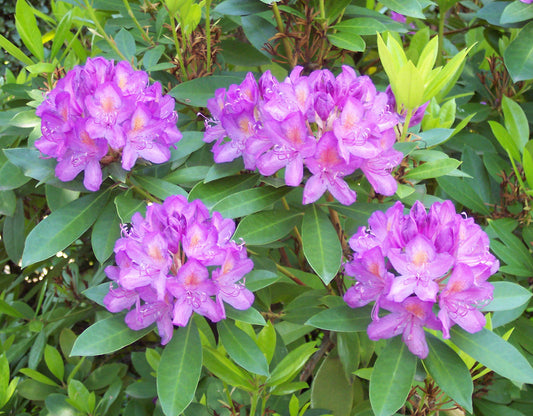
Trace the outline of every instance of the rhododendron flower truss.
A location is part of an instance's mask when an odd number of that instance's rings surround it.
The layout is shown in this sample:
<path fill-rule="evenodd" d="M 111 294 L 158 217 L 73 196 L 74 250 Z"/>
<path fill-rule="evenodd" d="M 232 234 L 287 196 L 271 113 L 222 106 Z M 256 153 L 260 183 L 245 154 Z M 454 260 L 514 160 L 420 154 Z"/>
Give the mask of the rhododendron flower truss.
<path fill-rule="evenodd" d="M 123 169 L 130 171 L 139 158 L 155 163 L 163 163 L 170 159 L 170 148 L 182 138 L 176 125 L 178 116 L 174 110 L 175 102 L 173 98 L 163 94 L 160 83 L 148 84 L 148 76 L 146 72 L 134 70 L 128 62 L 122 61 L 116 65 L 111 61 L 99 57 L 88 59 L 84 66 L 77 66 L 68 72 L 45 97 L 44 101 L 37 107 L 36 113 L 41 119 L 41 127 L 42 137 L 34 143 L 43 155 L 57 159 L 56 176 L 62 181 L 69 181 L 75 178 L 79 172 L 84 171 L 84 185 L 88 190 L 97 191 L 102 183 L 102 166 L 120 160 Z"/>
<path fill-rule="evenodd" d="M 139 330 L 156 322 L 163 344 L 168 343 L 172 336 L 173 326 L 186 326 L 193 312 L 200 314 L 215 322 L 225 318 L 225 302 L 239 310 L 249 309 L 254 300 L 254 295 L 244 286 L 243 277 L 253 269 L 253 262 L 248 257 L 244 246 L 231 240 L 235 227 L 233 220 L 224 218 L 216 211 L 211 218 L 205 205 L 198 200 L 189 203 L 183 196 L 171 196 L 162 203 L 148 206 L 145 219 L 138 212 L 133 216 L 131 224 L 123 229 L 123 235 L 115 244 L 115 254 L 116 266 L 108 266 L 105 270 L 107 276 L 115 282 L 118 287 L 111 287 L 103 302 L 109 311 L 114 312 L 132 308 L 127 314 L 125 320 L 130 329 Z"/>
<path fill-rule="evenodd" d="M 345 264 L 345 274 L 355 278 L 355 284 L 346 291 L 344 299 L 349 306 L 355 308 L 374 302 L 372 321 L 368 328 L 369 337 L 374 340 L 393 337 L 400 334 L 411 352 L 421 358 L 425 358 L 428 353 L 423 327 L 442 330 L 443 338 L 450 338 L 449 329 L 456 324 L 470 333 L 478 332 L 485 326 L 485 318 L 480 309 L 492 300 L 493 285 L 486 280 L 499 269 L 499 262 L 489 251 L 489 237 L 473 220 L 457 213 L 451 201 L 433 203 L 428 213 L 421 202 L 417 201 L 406 215 L 402 203 L 398 202 L 384 213 L 379 211 L 372 214 L 368 221 L 369 227 L 361 227 L 348 242 L 353 251 L 353 259 Z M 391 313 L 380 313 L 380 308 Z"/>
<path fill-rule="evenodd" d="M 341 204 L 350 205 L 356 200 L 356 194 L 342 177 L 354 174 L 358 168 L 368 179 L 375 191 L 384 195 L 394 195 L 398 185 L 390 173 L 402 160 L 403 154 L 393 148 L 396 138 L 394 127 L 398 124 L 400 117 L 390 105 L 388 95 L 377 90 L 368 76 L 357 76 L 352 68 L 344 65 L 342 71 L 336 78 L 329 70 L 314 71 L 307 76 L 302 75 L 303 67 L 296 67 L 283 82 L 279 82 L 269 71 L 265 72 L 257 83 L 250 72 L 240 85 L 232 85 L 227 89 L 218 89 L 208 103 L 212 118 L 206 120 L 205 142 L 213 142 L 214 159 L 217 163 L 228 162 L 242 156 L 246 169 L 257 169 L 264 176 L 275 175 L 280 169 L 285 169 L 284 178 L 287 186 L 298 186 L 305 182 L 303 204 L 312 203 L 321 197 L 327 189 Z"/>

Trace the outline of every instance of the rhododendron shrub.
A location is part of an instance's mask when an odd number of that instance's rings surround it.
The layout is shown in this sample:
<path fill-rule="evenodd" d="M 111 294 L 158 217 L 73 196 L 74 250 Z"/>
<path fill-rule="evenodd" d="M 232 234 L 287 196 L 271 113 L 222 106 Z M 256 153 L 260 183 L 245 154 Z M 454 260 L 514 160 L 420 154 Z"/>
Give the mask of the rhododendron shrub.
<path fill-rule="evenodd" d="M 353 259 L 345 264 L 346 273 L 356 279 L 356 283 L 345 292 L 344 299 L 348 305 L 355 308 L 374 302 L 372 317 L 373 321 L 368 328 L 369 338 L 375 340 L 392 337 L 400 334 L 412 353 L 424 359 L 429 354 L 423 328 L 442 330 L 444 338 L 450 338 L 449 328 L 456 324 L 471 333 L 479 332 L 485 325 L 485 318 L 480 309 L 492 300 L 493 286 L 486 280 L 499 269 L 499 261 L 489 252 L 489 237 L 472 219 L 457 213 L 451 201 L 435 202 L 428 212 L 418 200 L 406 215 L 402 203 L 398 202 L 384 213 L 379 211 L 370 215 L 368 228 L 363 226 L 349 239 L 350 246 L 354 252 Z M 379 313 L 381 308 L 392 312 L 381 317 Z"/>
<path fill-rule="evenodd" d="M 168 95 L 163 95 L 161 84 L 157 82 L 150 85 L 147 72 L 134 70 L 129 62 L 123 61 L 116 64 L 111 60 L 99 57 L 88 59 L 84 65 L 76 66 L 60 79 L 37 108 L 36 113 L 41 119 L 42 137 L 34 143 L 44 156 L 54 158 L 58 161 L 55 174 L 62 181 L 70 181 L 83 171 L 85 188 L 96 192 L 102 184 L 102 167 L 120 159 L 123 170 L 131 170 L 139 158 L 155 163 L 162 163 L 170 160 L 170 147 L 175 145 L 182 136 L 176 125 L 178 117 L 174 99 Z"/>

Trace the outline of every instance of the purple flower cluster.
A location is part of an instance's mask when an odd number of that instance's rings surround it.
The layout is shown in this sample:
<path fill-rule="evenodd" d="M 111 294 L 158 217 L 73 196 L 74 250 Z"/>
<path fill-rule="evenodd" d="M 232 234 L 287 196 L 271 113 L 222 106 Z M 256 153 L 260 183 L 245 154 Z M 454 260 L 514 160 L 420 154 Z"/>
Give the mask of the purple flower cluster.
<path fill-rule="evenodd" d="M 368 336 L 373 340 L 388 338 L 401 334 L 410 351 L 421 358 L 426 358 L 428 350 L 423 327 L 442 331 L 444 339 L 450 337 L 449 328 L 456 324 L 472 334 L 485 326 L 485 317 L 479 309 L 492 300 L 493 286 L 486 280 L 499 269 L 499 262 L 489 251 L 489 237 L 473 220 L 456 213 L 453 203 L 449 201 L 433 203 L 428 213 L 418 200 L 408 214 L 404 215 L 404 207 L 399 201 L 385 213 L 378 211 L 373 213 L 369 220 L 369 228 L 361 227 L 349 242 L 354 252 L 353 260 L 345 264 L 346 274 L 356 278 L 356 283 L 344 294 L 344 299 L 351 308 L 360 307 L 374 301 L 371 323 L 368 328 Z M 379 311 L 382 307 L 392 313 L 379 318 Z"/>
<path fill-rule="evenodd" d="M 215 322 L 225 318 L 224 301 L 240 311 L 249 308 L 254 300 L 254 295 L 239 281 L 253 269 L 253 262 L 248 258 L 244 245 L 230 240 L 236 227 L 233 220 L 223 218 L 220 213 L 214 211 L 211 218 L 205 205 L 198 199 L 190 203 L 182 196 L 171 196 L 162 203 L 148 206 L 145 219 L 139 212 L 133 215 L 131 224 L 123 228 L 123 237 L 116 241 L 114 252 L 117 266 L 108 266 L 105 270 L 108 277 L 115 281 L 118 287 L 111 287 L 103 302 L 109 311 L 116 312 L 135 306 L 126 315 L 125 321 L 131 329 L 139 330 L 156 322 L 163 346 L 171 340 L 174 325 L 186 326 L 193 312 L 200 314 Z"/>
<path fill-rule="evenodd" d="M 394 127 L 398 124 L 399 116 L 391 111 L 387 94 L 377 91 L 369 77 L 356 75 L 352 68 L 344 65 L 341 73 L 336 77 L 328 70 L 317 70 L 306 76 L 302 75 L 303 67 L 296 67 L 283 82 L 278 82 L 269 71 L 265 72 L 257 82 L 250 72 L 240 85 L 233 84 L 227 89 L 217 89 L 214 98 L 208 100 L 208 106 L 213 118 L 206 121 L 205 142 L 215 142 L 213 149 L 216 163 L 229 162 L 242 155 L 246 169 L 257 170 L 263 175 L 270 176 L 285 167 L 285 183 L 290 186 L 298 186 L 302 183 L 305 167 L 312 173 L 304 185 L 303 204 L 311 203 L 319 199 L 327 189 L 339 202 L 348 205 L 356 201 L 356 194 L 348 185 L 343 178 L 361 168 L 376 192 L 386 195 L 394 194 L 398 186 L 390 172 L 402 161 L 403 154 L 393 149 L 396 138 Z"/>
<path fill-rule="evenodd" d="M 76 66 L 66 74 L 46 96 L 44 101 L 38 106 L 36 113 L 41 119 L 42 137 L 34 144 L 43 154 L 57 159 L 56 176 L 62 181 L 69 181 L 75 178 L 81 171 L 85 171 L 84 184 L 88 190 L 97 191 L 102 183 L 102 165 L 121 159 L 124 170 L 131 170 L 139 157 L 154 163 L 162 163 L 168 161 L 170 157 L 169 147 L 181 140 L 181 134 L 177 128 L 177 114 L 174 110 L 175 102 L 172 97 L 162 94 L 161 84 L 157 82 L 149 86 L 147 73 L 143 71 L 135 71 L 128 62 L 122 61 L 116 65 L 111 61 L 98 57 L 88 59 L 84 66 Z"/>

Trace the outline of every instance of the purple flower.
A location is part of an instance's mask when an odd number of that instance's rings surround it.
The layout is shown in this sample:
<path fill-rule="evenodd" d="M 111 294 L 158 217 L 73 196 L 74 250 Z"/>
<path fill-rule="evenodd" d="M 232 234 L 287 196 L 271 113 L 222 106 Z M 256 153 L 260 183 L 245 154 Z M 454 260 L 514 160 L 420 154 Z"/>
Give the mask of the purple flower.
<path fill-rule="evenodd" d="M 285 168 L 285 183 L 289 186 L 298 186 L 305 181 L 303 204 L 315 202 L 327 189 L 341 204 L 352 204 L 356 198 L 355 193 L 342 178 L 353 173 L 360 167 L 377 193 L 393 195 L 398 185 L 390 173 L 400 162 L 403 155 L 393 149 L 396 137 L 394 128 L 398 123 L 398 117 L 390 111 L 386 94 L 377 91 L 370 78 L 363 76 L 358 77 L 352 68 L 344 65 L 341 73 L 336 77 L 328 70 L 313 71 L 309 76 L 302 75 L 303 67 L 296 67 L 282 83 L 276 80 L 269 71 L 265 72 L 257 83 L 250 72 L 241 85 L 232 85 L 227 89 L 217 89 L 214 97 L 208 101 L 208 107 L 213 118 L 206 120 L 205 142 L 215 142 L 212 149 L 216 163 L 228 162 L 242 155 L 246 169 L 258 169 L 261 174 L 267 176 L 273 175 L 281 169 Z M 307 179 L 306 169 L 312 175 Z"/>
<path fill-rule="evenodd" d="M 520 0 L 522 3 L 529 4 L 533 3 L 533 0 Z"/>
<path fill-rule="evenodd" d="M 489 251 L 489 239 L 485 232 L 470 218 L 466 218 L 456 212 L 452 201 L 435 202 L 428 211 L 418 200 L 407 214 L 399 201 L 385 212 L 375 211 L 368 220 L 369 228 L 362 227 L 350 238 L 349 243 L 354 253 L 353 260 L 345 264 L 345 272 L 356 279 L 355 284 L 347 290 L 344 299 L 349 306 L 358 308 L 374 301 L 372 317 L 373 321 L 368 328 L 369 338 L 374 339 L 388 338 L 401 334 L 412 353 L 422 358 L 428 354 L 423 328 L 442 329 L 444 338 L 449 338 L 449 328 L 456 324 L 470 332 L 481 331 L 486 321 L 480 309 L 492 299 L 493 286 L 486 280 L 498 270 L 499 263 Z M 393 312 L 380 319 L 378 314 L 380 307 Z"/>
<path fill-rule="evenodd" d="M 102 183 L 102 166 L 122 158 L 122 167 L 130 171 L 139 158 L 155 163 L 162 163 L 168 161 L 170 157 L 169 147 L 175 145 L 182 137 L 176 126 L 177 114 L 174 110 L 174 98 L 161 94 L 161 84 L 148 85 L 148 75 L 142 71 L 135 71 L 127 61 L 120 62 L 116 65 L 112 62 L 100 57 L 88 59 L 84 66 L 77 66 L 68 72 L 45 97 L 44 101 L 37 107 L 36 113 L 41 119 L 41 128 L 42 136 L 35 144 L 42 154 L 57 159 L 56 176 L 63 181 L 73 180 L 80 172 L 85 171 L 84 184 L 88 190 L 97 191 Z"/>
<path fill-rule="evenodd" d="M 131 329 L 142 329 L 156 322 L 163 345 L 172 338 L 173 325 L 186 326 L 193 312 L 200 314 L 215 322 L 225 318 L 224 302 L 240 310 L 250 308 L 255 298 L 240 280 L 253 269 L 253 263 L 247 256 L 245 248 L 231 240 L 235 227 L 233 220 L 223 218 L 220 213 L 214 212 L 212 218 L 203 203 L 198 200 L 189 203 L 183 196 L 171 196 L 162 203 L 148 206 L 145 219 L 138 213 L 133 215 L 130 226 L 123 229 L 123 236 L 115 243 L 115 259 L 118 266 L 108 266 L 105 271 L 118 287 L 111 287 L 103 302 L 109 311 L 116 312 L 133 307 L 126 316 L 126 322 Z"/>

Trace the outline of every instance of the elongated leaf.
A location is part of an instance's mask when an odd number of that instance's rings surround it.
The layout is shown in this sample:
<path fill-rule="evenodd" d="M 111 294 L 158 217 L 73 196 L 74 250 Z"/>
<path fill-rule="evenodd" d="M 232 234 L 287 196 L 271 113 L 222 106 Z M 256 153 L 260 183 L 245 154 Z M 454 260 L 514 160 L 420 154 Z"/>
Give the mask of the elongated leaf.
<path fill-rule="evenodd" d="M 180 195 L 187 196 L 187 192 L 181 187 L 162 179 L 157 178 L 153 177 L 143 176 L 136 176 L 132 179 L 143 188 L 149 192 L 153 195 L 163 200 L 172 195 Z"/>
<path fill-rule="evenodd" d="M 367 307 L 351 309 L 347 304 L 342 304 L 342 305 L 322 311 L 308 320 L 308 321 L 304 324 L 327 330 L 342 332 L 361 332 L 366 330 L 371 321 L 371 308 Z"/>
<path fill-rule="evenodd" d="M 124 56 L 129 60 L 134 57 L 136 51 L 135 40 L 131 33 L 123 28 L 119 32 L 114 39 L 117 47 Z"/>
<path fill-rule="evenodd" d="M 336 232 L 332 224 L 326 214 L 321 211 L 314 203 L 306 209 L 302 225 L 302 238 L 303 250 L 306 258 L 313 269 L 326 285 L 335 277 L 340 267 L 342 255 L 342 249 Z"/>
<path fill-rule="evenodd" d="M 277 188 L 266 186 L 255 188 L 247 189 L 228 196 L 213 206 L 211 210 L 220 212 L 223 217 L 232 218 L 242 217 L 259 211 L 268 207 L 280 199 L 293 189 L 287 187 Z"/>
<path fill-rule="evenodd" d="M 266 322 L 260 312 L 255 309 L 251 307 L 245 310 L 238 310 L 234 308 L 229 305 L 225 305 L 226 314 L 228 318 L 239 321 L 249 323 L 255 325 L 266 325 Z"/>
<path fill-rule="evenodd" d="M 490 212 L 484 202 L 472 188 L 469 184 L 458 178 L 447 176 L 437 178 L 437 182 L 448 195 L 463 205 L 475 211 L 488 216 Z"/>
<path fill-rule="evenodd" d="M 367 17 L 360 17 L 344 20 L 334 26 L 333 29 L 345 32 L 349 32 L 360 35 L 374 35 L 378 32 L 382 32 L 387 30 L 387 27 L 378 20 L 373 18 Z"/>
<path fill-rule="evenodd" d="M 520 105 L 511 99 L 504 95 L 502 99 L 502 107 L 504 115 L 504 123 L 507 130 L 514 141 L 520 153 L 522 153 L 525 146 L 529 139 L 529 124 L 526 116 Z"/>
<path fill-rule="evenodd" d="M 211 182 L 198 184 L 189 192 L 189 201 L 192 201 L 196 199 L 201 199 L 204 204 L 210 209 L 217 203 L 226 197 L 243 190 L 249 189 L 257 183 L 258 175 L 240 175 L 219 179 Z"/>
<path fill-rule="evenodd" d="M 131 221 L 131 217 L 137 212 L 139 212 L 144 215 L 146 208 L 146 202 L 142 200 L 136 199 L 131 196 L 131 194 L 120 194 L 114 199 L 114 203 L 116 207 L 118 215 L 123 223 L 127 223 Z"/>
<path fill-rule="evenodd" d="M 533 18 L 533 4 L 526 4 L 518 1 L 514 1 L 507 5 L 501 15 L 500 22 L 502 24 L 506 24 L 519 22 L 527 20 Z"/>
<path fill-rule="evenodd" d="M 28 50 L 40 61 L 44 61 L 44 50 L 41 38 L 41 36 L 33 10 L 26 2 L 26 0 L 17 0 L 15 16 L 15 20 L 17 31 Z"/>
<path fill-rule="evenodd" d="M 491 230 L 494 230 L 498 237 L 508 248 L 514 259 L 518 262 L 524 265 L 524 268 L 533 271 L 533 259 L 525 245 L 523 244 L 522 240 L 509 231 L 505 229 L 503 220 L 489 220 Z"/>
<path fill-rule="evenodd" d="M 251 378 L 246 372 L 236 365 L 224 355 L 223 355 L 217 350 L 204 345 L 203 348 L 203 362 L 205 367 L 219 379 L 233 386 L 238 387 L 246 391 L 253 391 L 253 388 L 250 382 Z"/>
<path fill-rule="evenodd" d="M 404 403 L 410 390 L 413 381 L 416 368 L 417 358 L 408 349 L 402 339 L 398 336 L 391 341 L 379 355 L 374 366 L 370 380 L 369 394 L 372 408 L 376 416 L 389 416 L 395 413 Z"/>
<path fill-rule="evenodd" d="M 523 168 L 526 176 L 527 184 L 531 190 L 533 187 L 533 141 L 529 141 L 524 148 L 522 163 Z"/>
<path fill-rule="evenodd" d="M 483 308 L 483 311 L 501 311 L 514 309 L 519 307 L 528 302 L 532 295 L 530 291 L 516 283 L 506 282 L 493 282 L 494 289 L 493 300 L 488 305 Z"/>
<path fill-rule="evenodd" d="M 27 239 L 22 258 L 22 266 L 25 267 L 29 265 L 48 258 L 67 247 L 84 233 L 94 222 L 109 198 L 109 192 L 103 192 L 101 193 L 94 193 L 83 197 L 57 210 L 40 222 L 30 233 Z"/>
<path fill-rule="evenodd" d="M 31 179 L 24 175 L 21 169 L 7 160 L 0 166 L 0 191 L 8 190 L 12 190 L 18 188 L 26 183 Z"/>
<path fill-rule="evenodd" d="M 132 343 L 141 338 L 153 330 L 153 326 L 137 331 L 132 330 L 124 323 L 124 314 L 118 314 L 97 322 L 85 330 L 75 341 L 69 356 L 92 356 L 111 353 L 116 351 Z"/>
<path fill-rule="evenodd" d="M 91 236 L 91 243 L 95 256 L 100 263 L 102 263 L 112 255 L 115 243 L 120 236 L 120 222 L 113 200 L 107 204 L 96 221 L 93 228 Z"/>
<path fill-rule="evenodd" d="M 216 90 L 220 88 L 227 88 L 232 84 L 239 84 L 244 80 L 240 77 L 234 76 L 222 76 L 218 75 L 199 78 L 179 84 L 168 93 L 178 101 L 188 105 L 199 107 L 207 107 L 207 100 L 213 97 Z"/>
<path fill-rule="evenodd" d="M 483 329 L 477 333 L 471 334 L 456 326 L 450 330 L 452 342 L 462 350 L 473 358 L 492 370 L 505 377 L 521 383 L 533 383 L 533 369 L 529 363 L 520 353 L 515 347 L 487 329 Z"/>
<path fill-rule="evenodd" d="M 529 41 L 533 38 L 533 22 L 530 22 L 521 29 L 517 37 L 508 45 L 503 54 L 505 64 L 514 82 L 516 82 L 533 78 L 533 43 Z"/>
<path fill-rule="evenodd" d="M 337 31 L 339 32 L 327 34 L 327 37 L 330 43 L 339 48 L 348 50 L 356 52 L 364 51 L 366 46 L 364 39 L 358 34 L 347 31 Z"/>
<path fill-rule="evenodd" d="M 398 13 L 412 17 L 424 19 L 425 16 L 422 9 L 429 5 L 433 3 L 426 0 L 380 0 L 380 4 L 381 3 L 390 9 Z"/>
<path fill-rule="evenodd" d="M 509 132 L 500 123 L 490 120 L 489 124 L 494 135 L 500 144 L 515 160 L 520 161 L 520 152 L 514 140 L 511 136 Z"/>
<path fill-rule="evenodd" d="M 463 360 L 448 346 L 443 342 L 428 333 L 426 336 L 429 348 L 429 353 L 424 362 L 430 374 L 440 388 L 451 398 L 470 412 L 472 412 L 472 404 L 473 382 L 469 371 Z"/>
<path fill-rule="evenodd" d="M 435 178 L 446 175 L 456 169 L 461 163 L 461 162 L 455 159 L 447 158 L 449 159 L 444 159 L 427 162 L 409 171 L 405 176 L 406 179 L 420 180 L 432 178 Z"/>
<path fill-rule="evenodd" d="M 278 363 L 267 380 L 266 385 L 269 386 L 276 386 L 292 380 L 305 364 L 310 356 L 316 351 L 315 342 L 310 342 L 305 344 L 301 345 L 290 352 Z"/>
<path fill-rule="evenodd" d="M 226 320 L 222 320 L 217 325 L 221 342 L 229 355 L 237 364 L 252 373 L 268 376 L 269 372 L 268 368 L 268 364 L 265 356 L 253 340 L 245 332 L 238 328 L 232 323 Z"/>
<path fill-rule="evenodd" d="M 167 416 L 172 416 L 181 414 L 193 399 L 200 376 L 202 365 L 202 347 L 199 332 L 192 318 L 187 327 L 180 328 L 174 333 L 173 337 L 163 351 L 157 373 L 157 391 L 159 399 L 164 412 Z"/>
<path fill-rule="evenodd" d="M 298 224 L 301 218 L 302 213 L 283 210 L 275 210 L 269 211 L 261 212 L 247 216 L 240 222 L 233 238 L 237 241 L 241 238 L 245 241 L 247 245 L 260 245 L 272 242 L 284 237 Z"/>
<path fill-rule="evenodd" d="M 17 47 L 10 41 L 6 38 L 0 34 L 0 46 L 7 52 L 18 60 L 27 65 L 32 65 L 34 62 L 27 56 Z"/>
<path fill-rule="evenodd" d="M 25 233 L 25 222 L 23 202 L 19 197 L 16 202 L 15 211 L 13 215 L 4 219 L 4 221 L 2 237 L 5 249 L 10 259 L 17 265 L 20 260 L 24 249 Z"/>

